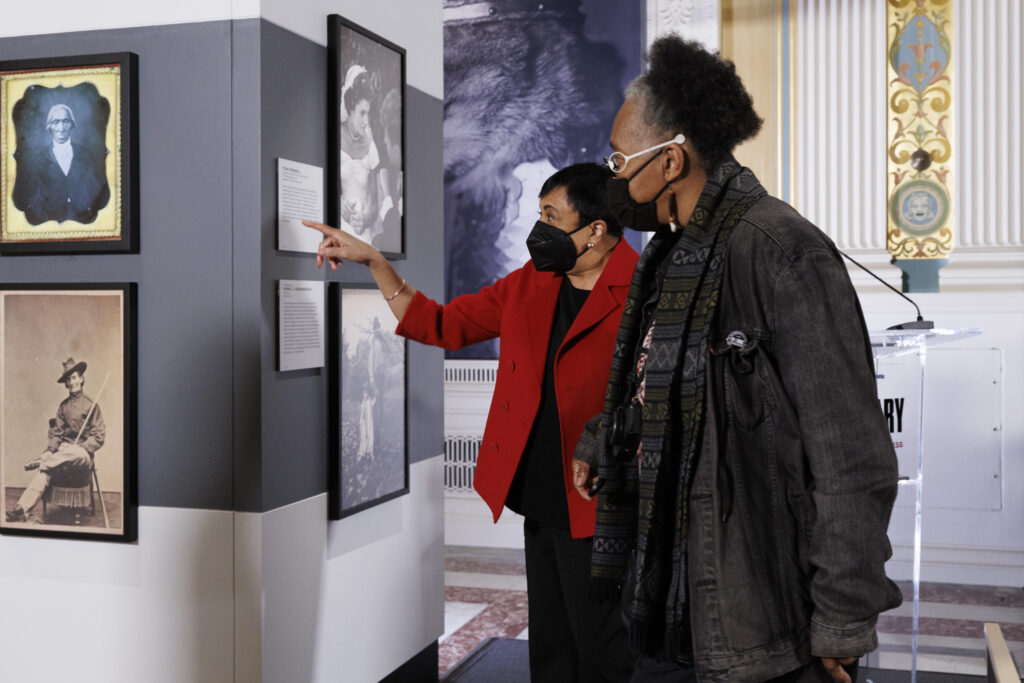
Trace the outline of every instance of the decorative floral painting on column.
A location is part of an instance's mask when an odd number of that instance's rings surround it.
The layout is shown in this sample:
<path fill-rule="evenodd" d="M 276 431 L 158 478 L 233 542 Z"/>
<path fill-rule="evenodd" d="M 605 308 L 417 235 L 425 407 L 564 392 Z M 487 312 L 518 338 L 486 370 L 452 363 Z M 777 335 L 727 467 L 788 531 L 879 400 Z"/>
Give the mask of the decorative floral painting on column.
<path fill-rule="evenodd" d="M 952 2 L 948 0 L 888 0 L 888 166 L 887 181 L 888 213 L 887 246 L 894 259 L 943 259 L 948 257 L 954 246 L 952 199 L 953 153 L 952 144 L 953 107 L 952 46 Z"/>

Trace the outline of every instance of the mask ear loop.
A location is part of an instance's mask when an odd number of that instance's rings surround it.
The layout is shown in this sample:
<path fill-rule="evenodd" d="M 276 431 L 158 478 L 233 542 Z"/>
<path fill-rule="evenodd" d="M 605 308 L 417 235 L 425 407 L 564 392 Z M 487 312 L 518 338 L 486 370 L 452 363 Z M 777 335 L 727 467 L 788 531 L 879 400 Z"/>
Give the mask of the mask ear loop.
<path fill-rule="evenodd" d="M 577 253 L 576 258 L 578 259 L 584 254 L 595 246 L 597 246 L 592 242 L 588 242 L 585 248 L 581 252 Z M 582 230 L 590 225 L 589 224 L 578 226 L 575 230 L 565 233 L 568 237 Z"/>

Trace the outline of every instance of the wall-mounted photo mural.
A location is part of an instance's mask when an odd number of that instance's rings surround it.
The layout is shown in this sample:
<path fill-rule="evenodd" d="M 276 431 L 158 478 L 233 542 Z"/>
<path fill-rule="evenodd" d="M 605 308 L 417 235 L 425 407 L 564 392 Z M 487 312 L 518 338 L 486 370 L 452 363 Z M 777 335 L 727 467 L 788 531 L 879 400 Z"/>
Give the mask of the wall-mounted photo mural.
<path fill-rule="evenodd" d="M 608 136 L 626 86 L 642 67 L 644 12 L 642 3 L 624 3 L 617 0 L 557 0 L 550 2 L 444 0 L 445 119 L 444 128 L 446 299 L 475 292 L 524 264 L 530 258 L 524 241 L 537 219 L 537 201 L 542 182 L 555 171 L 574 162 L 598 161 L 609 152 Z M 497 358 L 497 340 L 447 353 L 450 358 Z"/>

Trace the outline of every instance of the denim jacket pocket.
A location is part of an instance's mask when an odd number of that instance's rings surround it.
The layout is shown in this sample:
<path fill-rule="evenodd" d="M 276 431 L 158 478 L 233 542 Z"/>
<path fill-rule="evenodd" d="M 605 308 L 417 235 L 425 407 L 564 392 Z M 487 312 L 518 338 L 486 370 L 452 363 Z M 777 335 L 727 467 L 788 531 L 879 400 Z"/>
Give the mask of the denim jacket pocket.
<path fill-rule="evenodd" d="M 774 393 L 766 376 L 768 361 L 761 337 L 754 331 L 734 330 L 726 335 L 725 339 L 712 347 L 713 352 L 724 359 L 724 390 L 728 419 L 740 427 L 749 430 L 757 429 L 771 412 L 775 403 Z"/>

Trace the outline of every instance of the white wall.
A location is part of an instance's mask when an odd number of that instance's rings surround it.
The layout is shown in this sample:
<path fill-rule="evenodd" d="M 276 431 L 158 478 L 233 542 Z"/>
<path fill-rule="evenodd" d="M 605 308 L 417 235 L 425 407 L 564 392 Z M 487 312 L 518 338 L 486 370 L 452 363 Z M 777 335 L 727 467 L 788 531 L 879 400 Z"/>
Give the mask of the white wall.
<path fill-rule="evenodd" d="M 260 16 L 260 0 L 178 0 L 174 2 L 139 2 L 135 0 L 104 0 L 98 2 L 67 0 L 55 0 L 43 6 L 32 3 L 3 2 L 3 20 L 0 24 L 0 37 L 32 35 L 185 23 L 231 19 L 254 18 Z"/>
<path fill-rule="evenodd" d="M 240 515 L 236 570 L 236 683 L 311 681 L 377 682 L 436 641 L 444 632 L 442 457 L 431 458 L 410 465 L 410 494 L 337 522 L 327 522 L 326 493 L 257 515 Z M 326 45 L 327 14 L 338 13 L 406 49 L 407 84 L 439 100 L 443 97 L 441 0 L 389 0 L 380 2 L 309 0 L 260 0 L 261 17 L 316 44 Z M 441 205 L 440 183 L 433 204 Z M 258 672 L 249 661 L 260 661 Z M 435 235 L 441 235 L 442 226 L 437 223 Z"/>
<path fill-rule="evenodd" d="M 326 493 L 264 514 L 237 514 L 236 519 L 236 612 L 239 616 L 235 654 L 237 683 L 272 683 L 290 681 L 366 683 L 378 681 L 438 639 L 444 631 L 444 613 L 442 457 L 436 457 L 410 466 L 410 494 L 339 521 L 328 523 Z"/>
<path fill-rule="evenodd" d="M 1021 73 L 1024 14 L 1019 0 L 961 0 L 954 5 L 954 106 L 956 247 L 950 264 L 940 271 L 941 293 L 914 296 L 926 316 L 940 327 L 984 327 L 985 334 L 943 350 L 933 364 L 963 361 L 965 375 L 932 372 L 942 381 L 926 381 L 925 407 L 950 418 L 933 422 L 925 438 L 923 546 L 923 580 L 1019 586 L 1024 575 L 1024 365 L 1024 223 L 1020 206 L 1024 190 L 1019 121 L 1024 118 Z M 899 288 L 901 274 L 885 251 L 886 47 L 885 3 L 857 0 L 801 0 L 795 4 L 794 136 L 795 206 L 848 251 Z M 648 0 L 650 32 L 673 30 L 714 45 L 705 17 L 718 0 L 689 3 Z M 859 292 L 869 327 L 879 329 L 914 318 L 913 307 L 852 266 L 851 276 Z M 910 578 L 912 518 L 907 489 L 900 494 L 890 530 L 895 554 L 889 571 L 898 578 Z M 978 381 L 967 351 L 992 348 L 1001 360 L 996 401 L 968 403 L 961 399 Z M 471 506 L 453 496 L 447 525 L 452 538 L 474 539 L 479 525 L 490 520 L 481 511 L 470 525 Z M 448 419 L 459 431 L 474 420 L 483 423 L 461 392 L 447 392 Z M 962 431 L 998 428 L 995 439 L 990 432 L 966 439 Z M 954 505 L 941 494 L 959 486 L 961 490 Z M 998 476 L 997 496 L 989 496 L 993 485 L 978 478 Z"/>
<path fill-rule="evenodd" d="M 232 512 L 142 507 L 139 511 L 140 540 L 135 545 L 0 536 L 0 681 L 76 681 L 82 683 L 231 683 L 234 679 L 230 644 L 233 619 Z"/>
<path fill-rule="evenodd" d="M 442 2 L 438 0 L 399 0 L 367 2 L 363 0 L 303 0 L 299 3 L 289 0 L 260 0 L 261 17 L 310 40 L 327 45 L 326 18 L 328 14 L 338 14 L 407 49 L 407 83 L 437 98 L 443 99 L 443 43 Z"/>
<path fill-rule="evenodd" d="M 231 643 L 233 636 L 233 512 L 144 506 L 138 510 L 139 540 L 133 544 L 0 536 L 0 681 L 167 682 L 231 683 L 235 679 Z M 0 37 L 57 33 L 225 19 L 232 16 L 232 2 L 188 0 L 172 3 L 142 3 L 125 0 L 109 0 L 102 3 L 56 0 L 46 5 L 4 2 L 0 15 Z M 251 16 L 258 15 L 258 5 L 252 4 Z M 140 452 L 146 449 L 145 440 L 139 440 Z"/>
<path fill-rule="evenodd" d="M 173 2 L 140 2 L 136 0 L 104 0 L 100 2 L 56 0 L 46 3 L 44 12 L 34 3 L 3 2 L 0 37 L 56 33 L 261 17 L 308 39 L 326 46 L 326 16 L 333 13 L 339 14 L 408 49 L 407 80 L 410 85 L 438 98 L 443 98 L 442 3 L 438 0 L 396 0 L 388 2 L 366 2 L 355 0 L 179 0 Z"/>
<path fill-rule="evenodd" d="M 1019 418 L 1024 400 L 1024 353 L 1016 353 L 1024 333 L 1024 293 L 954 294 L 920 294 L 913 297 L 939 328 L 981 327 L 986 331 L 980 336 L 931 350 L 926 363 L 922 580 L 1018 587 L 1024 574 L 1024 425 Z M 488 508 L 476 494 L 459 491 L 445 495 L 445 534 L 448 545 L 522 548 L 521 518 L 506 509 L 496 525 Z M 497 361 L 446 361 L 446 432 L 459 434 L 482 433 L 493 387 L 482 382 L 458 381 L 460 368 L 495 368 Z M 913 488 L 901 488 L 889 531 L 895 554 L 888 571 L 895 579 L 911 578 L 913 543 Z M 912 305 L 885 289 L 865 287 L 860 296 L 869 327 L 875 331 L 914 318 Z M 903 467 L 900 474 L 914 475 L 913 467 Z"/>
<path fill-rule="evenodd" d="M 951 419 L 933 425 L 925 435 L 923 580 L 1019 585 L 1024 574 L 1024 397 L 1024 231 L 1021 209 L 1024 182 L 1018 121 L 1024 116 L 1020 66 L 1024 57 L 1022 8 L 1018 0 L 961 0 L 953 5 L 953 165 L 956 244 L 950 263 L 940 271 L 940 294 L 911 295 L 937 327 L 982 327 L 985 335 L 956 345 L 960 349 L 995 349 L 1002 360 L 998 409 L 961 400 L 975 378 L 965 361 L 963 377 L 947 376 L 939 383 L 926 381 L 925 411 L 944 409 Z M 854 0 L 799 0 L 796 10 L 794 102 L 795 122 L 795 206 L 849 252 L 899 288 L 900 274 L 885 251 L 886 205 L 886 27 L 885 3 Z M 878 329 L 913 318 L 913 308 L 856 269 L 850 269 L 870 327 Z M 980 476 L 979 462 L 996 471 L 1002 484 L 998 500 L 965 493 L 955 507 L 941 500 L 941 492 Z M 909 578 L 910 530 L 903 492 L 893 517 L 894 574 Z M 984 424 L 999 425 L 998 439 L 978 438 L 965 449 L 962 431 Z"/>
<path fill-rule="evenodd" d="M 1024 422 L 1019 418 L 1024 412 L 1024 293 L 978 293 L 921 294 L 914 297 L 927 317 L 943 328 L 981 327 L 986 331 L 980 336 L 931 350 L 926 363 L 924 470 L 922 536 L 922 579 L 928 581 L 1019 586 L 1024 575 Z M 895 555 L 889 571 L 895 578 L 910 578 L 913 523 L 911 491 L 903 490 L 894 510 L 890 533 Z M 870 327 L 876 329 L 912 318 L 912 307 L 894 294 L 862 292 L 861 299 Z M 994 349 L 992 354 L 1001 366 L 991 377 L 975 364 L 971 351 Z M 964 400 L 968 396 L 976 396 L 981 382 L 998 382 L 987 389 L 997 402 Z M 942 414 L 946 420 L 929 420 L 929 412 Z M 994 487 L 989 477 L 999 478 Z"/>
<path fill-rule="evenodd" d="M 438 639 L 444 630 L 442 457 L 437 457 L 410 466 L 410 494 L 337 522 L 327 523 L 326 494 L 263 514 L 145 507 L 139 509 L 140 541 L 133 545 L 0 536 L 0 681 L 78 681 L 82 683 L 272 683 L 298 681 L 360 683 L 378 681 Z"/>
<path fill-rule="evenodd" d="M 887 44 L 886 3 L 855 0 L 800 0 L 796 4 L 794 53 L 794 206 L 837 240 L 838 245 L 870 260 L 898 282 L 899 270 L 886 264 L 886 120 L 887 110 L 886 72 Z M 1024 112 L 1021 72 L 1024 50 L 1019 37 L 1024 33 L 1024 14 L 1019 0 L 961 0 L 953 5 L 952 51 L 953 105 L 946 126 L 952 128 L 953 146 L 952 175 L 956 241 L 952 264 L 939 272 L 944 292 L 957 287 L 999 289 L 1010 283 L 1020 292 L 1024 255 L 1024 225 L 1021 204 L 1024 185 L 1019 122 Z"/>
<path fill-rule="evenodd" d="M 410 466 L 410 494 L 339 522 L 327 523 L 326 494 L 262 514 L 176 509 L 139 508 L 139 542 L 133 545 L 0 537 L 0 680 L 177 683 L 271 683 L 299 681 L 377 681 L 429 646 L 443 633 L 443 536 L 440 456 Z M 408 84 L 439 99 L 443 96 L 441 0 L 392 0 L 384 2 L 301 0 L 181 0 L 169 3 L 55 0 L 44 5 L 5 2 L 0 13 L 0 37 L 262 17 L 320 44 L 326 44 L 326 14 L 339 13 L 406 48 Z"/>

